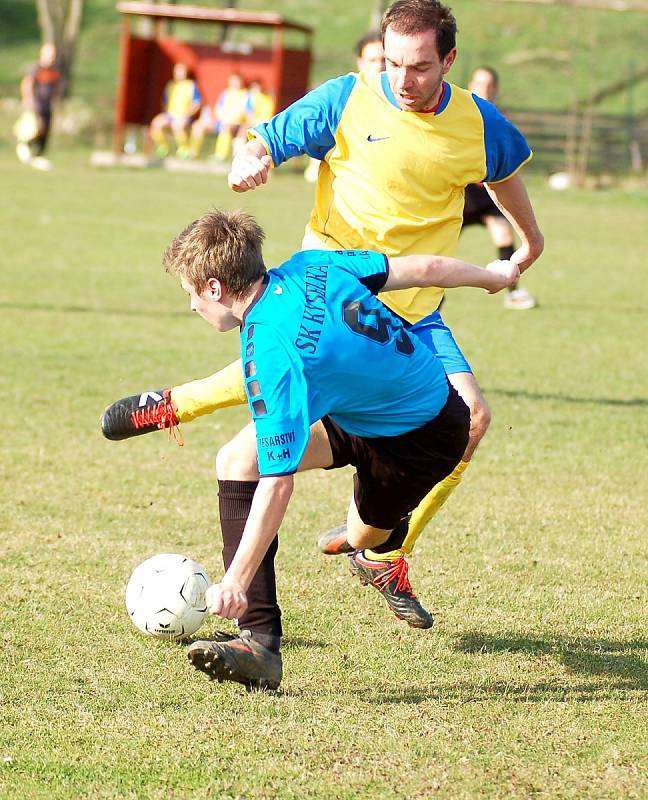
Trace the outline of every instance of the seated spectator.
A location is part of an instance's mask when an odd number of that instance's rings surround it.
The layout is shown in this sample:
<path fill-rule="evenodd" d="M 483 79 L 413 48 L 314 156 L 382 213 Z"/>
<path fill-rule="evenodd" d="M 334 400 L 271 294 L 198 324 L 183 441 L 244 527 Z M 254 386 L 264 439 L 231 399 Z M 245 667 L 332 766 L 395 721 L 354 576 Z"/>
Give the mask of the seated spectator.
<path fill-rule="evenodd" d="M 231 155 L 233 138 L 247 119 L 248 111 L 248 94 L 241 76 L 236 72 L 229 76 L 225 90 L 221 93 L 213 108 L 204 107 L 198 120 L 192 125 L 191 134 L 191 155 L 195 158 L 199 157 L 205 135 L 210 132 L 215 132 L 217 136 L 214 158 L 221 162 L 227 161 Z"/>
<path fill-rule="evenodd" d="M 237 149 L 247 141 L 247 135 L 248 129 L 256 125 L 270 120 L 274 113 L 275 107 L 275 103 L 273 97 L 264 91 L 263 83 L 258 79 L 255 79 L 250 82 L 248 89 L 245 124 L 241 125 L 233 142 L 233 154 L 236 155 Z"/>
<path fill-rule="evenodd" d="M 201 99 L 196 83 L 189 78 L 187 66 L 181 63 L 176 63 L 173 70 L 173 79 L 167 83 L 163 94 L 162 103 L 164 110 L 153 118 L 150 128 L 153 141 L 156 146 L 156 155 L 162 159 L 169 154 L 170 148 L 168 133 L 172 134 L 175 140 L 177 156 L 181 158 L 187 158 L 191 154 L 188 147 L 189 137 L 189 131 L 193 117 L 198 113 L 201 103 Z"/>
<path fill-rule="evenodd" d="M 245 123 L 250 127 L 270 120 L 274 113 L 275 109 L 275 103 L 273 97 L 264 91 L 263 83 L 260 80 L 256 79 L 250 82 L 248 90 L 248 116 Z"/>

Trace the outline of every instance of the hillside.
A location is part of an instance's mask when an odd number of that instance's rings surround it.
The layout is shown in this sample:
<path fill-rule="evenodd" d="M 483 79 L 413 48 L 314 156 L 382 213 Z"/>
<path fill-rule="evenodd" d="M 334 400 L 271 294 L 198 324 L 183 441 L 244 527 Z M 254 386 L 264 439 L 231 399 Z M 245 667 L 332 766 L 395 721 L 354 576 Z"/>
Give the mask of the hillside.
<path fill-rule="evenodd" d="M 648 35 L 648 14 L 543 7 L 486 0 L 458 0 L 452 4 L 459 23 L 459 58 L 450 76 L 456 83 L 464 84 L 471 68 L 481 63 L 491 64 L 501 72 L 503 86 L 501 104 L 507 107 L 566 108 L 578 97 L 595 91 L 645 66 L 641 57 Z M 353 43 L 367 28 L 372 2 L 368 0 L 352 3 L 341 0 L 239 0 L 240 9 L 277 10 L 289 18 L 312 25 L 316 28 L 313 84 L 353 67 Z M 114 0 L 87 0 L 74 89 L 102 118 L 111 114 L 118 56 L 119 19 Z M 21 72 L 36 57 L 38 38 L 34 0 L 0 0 L 0 96 L 15 96 Z M 620 114 L 648 109 L 648 81 L 629 94 L 625 91 L 603 103 L 597 110 Z M 202 0 L 201 5 L 223 6 L 213 0 Z"/>

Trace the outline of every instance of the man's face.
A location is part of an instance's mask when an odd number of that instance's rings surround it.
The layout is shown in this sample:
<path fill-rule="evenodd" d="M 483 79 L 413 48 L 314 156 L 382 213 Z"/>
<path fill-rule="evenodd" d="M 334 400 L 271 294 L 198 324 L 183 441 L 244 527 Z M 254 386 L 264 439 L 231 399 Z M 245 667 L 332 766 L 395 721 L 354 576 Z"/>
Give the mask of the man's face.
<path fill-rule="evenodd" d="M 385 69 L 384 53 L 382 43 L 378 41 L 368 43 L 364 46 L 360 55 L 357 60 L 357 66 L 359 71 L 381 72 Z"/>
<path fill-rule="evenodd" d="M 439 98 L 439 92 L 444 75 L 448 72 L 456 56 L 456 49 L 452 50 L 442 61 L 439 57 L 436 45 L 436 32 L 432 30 L 410 35 L 396 33 L 389 26 L 385 32 L 384 45 L 386 69 L 391 89 L 400 108 L 406 111 L 421 111 L 433 107 Z"/>
<path fill-rule="evenodd" d="M 210 280 L 209 284 L 203 292 L 197 293 L 195 288 L 186 278 L 181 278 L 181 286 L 189 296 L 191 310 L 198 314 L 213 327 L 222 332 L 230 330 L 236 327 L 240 324 L 238 320 L 234 318 L 230 308 L 222 302 L 222 288 L 220 283 L 214 279 Z"/>
<path fill-rule="evenodd" d="M 55 64 L 56 58 L 56 49 L 54 45 L 50 43 L 46 43 L 41 47 L 39 60 L 39 64 L 43 67 L 51 67 Z"/>
<path fill-rule="evenodd" d="M 186 65 L 182 63 L 177 63 L 174 67 L 173 74 L 174 80 L 178 81 L 182 81 L 187 78 L 188 72 Z"/>
<path fill-rule="evenodd" d="M 468 89 L 477 96 L 489 102 L 494 102 L 497 95 L 498 87 L 495 78 L 489 70 L 477 69 L 474 73 L 469 84 Z"/>

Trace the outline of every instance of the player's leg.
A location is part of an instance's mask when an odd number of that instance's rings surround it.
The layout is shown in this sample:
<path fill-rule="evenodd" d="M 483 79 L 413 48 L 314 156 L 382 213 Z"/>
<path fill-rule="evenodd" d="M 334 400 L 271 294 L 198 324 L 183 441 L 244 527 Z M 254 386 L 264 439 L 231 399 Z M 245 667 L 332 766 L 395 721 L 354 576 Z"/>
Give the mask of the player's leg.
<path fill-rule="evenodd" d="M 401 550 L 407 554 L 411 553 L 416 541 L 425 527 L 437 513 L 460 483 L 474 453 L 490 424 L 491 418 L 490 409 L 482 394 L 470 367 L 449 329 L 443 321 L 439 312 L 435 313 L 421 323 L 417 334 L 432 349 L 436 352 L 443 365 L 449 380 L 470 411 L 470 430 L 468 442 L 459 462 L 450 473 L 435 485 L 412 513 L 409 523 L 408 533 Z"/>
<path fill-rule="evenodd" d="M 203 111 L 198 119 L 191 125 L 190 140 L 189 148 L 191 153 L 192 158 L 197 159 L 200 155 L 206 133 L 213 125 L 211 117 L 211 113 L 207 110 L 203 109 Z"/>
<path fill-rule="evenodd" d="M 189 145 L 189 130 L 190 120 L 185 117 L 174 117 L 171 124 L 172 130 L 176 145 L 176 153 L 179 158 L 188 158 L 190 154 Z"/>
<path fill-rule="evenodd" d="M 275 538 L 265 555 L 247 591 L 248 606 L 244 615 L 236 621 L 242 633 L 238 637 L 220 638 L 213 641 L 201 640 L 193 643 L 187 650 L 188 658 L 195 667 L 217 680 L 230 680 L 241 683 L 248 688 L 278 688 L 282 675 L 282 662 L 280 650 L 282 632 L 281 613 L 277 598 L 274 562 L 279 538 Z M 216 463 L 219 492 L 219 508 L 223 547 L 222 555 L 225 571 L 229 568 L 240 543 L 259 479 L 254 423 L 250 423 L 218 452 Z M 300 471 L 332 465 L 332 455 L 326 432 L 321 422 L 311 427 L 310 440 L 300 466 Z"/>
<path fill-rule="evenodd" d="M 162 158 L 169 154 L 169 144 L 166 133 L 169 127 L 169 115 L 163 112 L 155 116 L 151 122 L 150 127 L 151 138 L 155 146 L 155 150 L 156 156 Z"/>
<path fill-rule="evenodd" d="M 449 379 L 470 411 L 470 433 L 468 443 L 458 464 L 438 481 L 412 512 L 409 521 L 407 534 L 399 546 L 390 551 L 371 549 L 364 551 L 368 558 L 374 558 L 384 561 L 396 561 L 412 552 L 414 545 L 424 528 L 436 514 L 459 484 L 474 452 L 489 426 L 491 417 L 489 408 L 472 373 L 471 368 L 439 313 L 436 312 L 410 328 L 418 338 L 437 354 L 445 369 Z M 341 526 L 324 534 L 319 541 L 319 549 L 327 555 L 336 555 L 348 552 L 352 549 L 348 541 L 346 526 Z"/>
<path fill-rule="evenodd" d="M 102 432 L 107 439 L 119 440 L 166 428 L 171 430 L 180 422 L 189 422 L 199 416 L 224 408 L 247 403 L 241 361 L 237 360 L 209 377 L 179 385 L 169 390 L 148 391 L 118 400 L 105 410 L 101 419 Z"/>
<path fill-rule="evenodd" d="M 230 158 L 232 148 L 233 134 L 237 126 L 230 123 L 222 123 L 215 145 L 214 156 L 218 161 L 225 162 Z"/>
<path fill-rule="evenodd" d="M 240 636 L 224 639 L 195 641 L 187 650 L 188 659 L 196 669 L 205 672 L 211 679 L 229 680 L 243 684 L 249 689 L 258 688 L 277 689 L 282 678 L 282 661 L 280 651 L 282 630 L 280 609 L 277 601 L 274 563 L 278 542 L 276 538 L 268 549 L 247 591 L 248 607 L 244 615 L 236 621 L 241 631 Z M 251 423 L 219 450 L 216 460 L 219 512 L 223 546 L 222 552 L 224 571 L 228 569 L 239 546 L 259 479 L 256 458 L 254 425 Z"/>
<path fill-rule="evenodd" d="M 369 583 L 379 590 L 396 616 L 415 628 L 429 628 L 433 623 L 432 616 L 420 603 L 410 584 L 404 546 L 408 536 L 409 514 L 429 492 L 430 488 L 452 472 L 466 447 L 469 429 L 469 411 L 456 391 L 451 388 L 446 403 L 437 416 L 425 425 L 400 436 L 360 441 L 363 447 L 356 447 L 354 463 L 357 467 L 354 496 L 355 509 L 351 509 L 347 520 L 348 540 L 357 547 L 364 545 L 364 550 L 357 550 L 349 556 L 351 571 L 365 583 Z"/>

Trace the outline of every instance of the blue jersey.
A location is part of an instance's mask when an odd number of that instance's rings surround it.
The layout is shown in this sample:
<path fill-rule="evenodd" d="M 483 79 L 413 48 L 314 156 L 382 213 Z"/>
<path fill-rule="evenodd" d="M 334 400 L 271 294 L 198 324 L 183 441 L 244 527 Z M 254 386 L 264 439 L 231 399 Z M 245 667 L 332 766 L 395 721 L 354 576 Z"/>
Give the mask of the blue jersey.
<path fill-rule="evenodd" d="M 297 470 L 309 440 L 309 426 L 327 414 L 345 431 L 364 437 L 395 436 L 424 425 L 438 414 L 448 398 L 448 386 L 445 372 L 437 356 L 408 331 L 403 322 L 375 297 L 388 279 L 388 260 L 382 254 L 366 251 L 328 251 L 310 250 L 295 254 L 289 261 L 269 272 L 263 292 L 246 312 L 241 331 L 241 351 L 247 395 L 256 429 L 259 471 L 262 476 L 290 474 Z"/>

